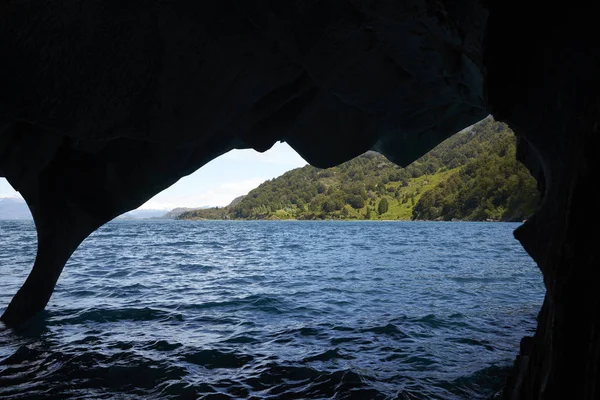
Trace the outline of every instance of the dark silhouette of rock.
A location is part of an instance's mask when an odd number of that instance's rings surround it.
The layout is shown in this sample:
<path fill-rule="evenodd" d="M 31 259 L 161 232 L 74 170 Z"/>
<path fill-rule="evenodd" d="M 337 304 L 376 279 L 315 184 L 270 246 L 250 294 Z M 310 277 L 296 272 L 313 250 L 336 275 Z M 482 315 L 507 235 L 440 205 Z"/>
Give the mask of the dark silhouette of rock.
<path fill-rule="evenodd" d="M 598 199 L 594 153 L 597 149 L 600 105 L 600 61 L 594 10 L 547 3 L 533 10 L 515 1 L 492 2 L 468 1 L 302 1 L 268 2 L 253 0 L 234 2 L 85 0 L 81 1 L 0 1 L 0 173 L 22 194 L 31 209 L 38 233 L 38 254 L 30 275 L 1 318 L 7 325 L 18 325 L 45 307 L 67 258 L 92 231 L 116 216 L 141 205 L 153 195 L 230 149 L 251 147 L 263 152 L 280 139 L 289 142 L 310 164 L 325 167 L 341 163 L 371 148 L 404 166 L 453 133 L 485 117 L 489 112 L 512 127 L 519 140 L 519 156 L 537 179 L 544 195 L 540 209 L 515 234 L 543 271 L 547 292 L 535 337 L 523 341 L 515 371 L 502 395 L 506 398 L 587 399 L 600 398 L 600 296 L 595 230 L 590 231 L 588 214 Z"/>
<path fill-rule="evenodd" d="M 495 117 L 508 123 L 518 137 L 518 157 L 530 170 L 538 182 L 543 198 L 538 211 L 514 234 L 537 263 L 543 274 L 547 292 L 538 320 L 538 326 L 534 337 L 524 339 L 521 344 L 521 352 L 515 364 L 515 372 L 503 394 L 505 399 L 600 399 L 600 262 L 597 249 L 599 236 L 594 224 L 595 206 L 599 201 L 598 168 L 595 159 L 599 143 L 600 109 L 600 48 L 593 32 L 597 22 L 596 13 L 590 8 L 552 6 L 544 9 L 542 17 L 540 10 L 517 7 L 514 2 L 500 2 L 491 9 L 486 44 L 486 83 L 489 109 Z M 505 29 L 509 20 L 510 29 Z"/>
<path fill-rule="evenodd" d="M 480 19 L 478 24 L 451 19 L 439 4 L 398 5 L 394 2 L 367 4 L 338 1 L 319 3 L 290 2 L 283 7 L 259 1 L 230 2 L 150 1 L 126 5 L 119 1 L 89 0 L 82 2 L 4 2 L 0 8 L 0 52 L 7 55 L 0 66 L 0 123 L 1 129 L 0 172 L 24 196 L 32 211 L 39 234 L 39 252 L 31 275 L 1 318 L 9 325 L 17 324 L 45 307 L 66 260 L 86 236 L 107 221 L 138 206 L 185 175 L 232 148 L 251 147 L 264 152 L 278 140 L 285 140 L 313 165 L 330 166 L 374 148 L 403 164 L 411 161 L 454 132 L 484 117 L 481 44 L 486 10 L 475 1 L 465 9 Z"/>

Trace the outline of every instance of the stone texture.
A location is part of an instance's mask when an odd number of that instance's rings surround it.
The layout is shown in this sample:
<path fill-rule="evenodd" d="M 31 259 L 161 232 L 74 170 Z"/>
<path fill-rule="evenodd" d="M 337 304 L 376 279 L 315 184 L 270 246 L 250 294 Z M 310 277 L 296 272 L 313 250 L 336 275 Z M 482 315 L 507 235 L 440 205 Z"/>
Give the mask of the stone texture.
<path fill-rule="evenodd" d="M 520 355 L 515 364 L 515 371 L 503 395 L 505 399 L 600 399 L 600 261 L 597 255 L 598 232 L 594 225 L 595 209 L 599 201 L 598 168 L 595 159 L 599 143 L 600 105 L 600 48 L 595 38 L 596 17 L 593 10 L 584 8 L 544 7 L 544 18 L 539 17 L 539 9 L 516 9 L 516 3 L 504 2 L 491 8 L 485 58 L 488 105 L 495 117 L 508 123 L 519 138 L 518 158 L 532 171 L 540 185 L 544 199 L 536 214 L 514 233 L 516 237 L 535 260 L 542 271 L 547 292 L 538 319 L 538 326 L 534 337 L 522 340 Z"/>
<path fill-rule="evenodd" d="M 230 149 L 251 147 L 263 152 L 279 140 L 287 141 L 310 163 L 323 167 L 341 163 L 373 147 L 404 165 L 422 154 L 444 138 L 487 115 L 483 102 L 482 55 L 481 46 L 487 12 L 477 0 L 462 4 L 419 1 L 292 1 L 284 3 L 260 1 L 233 2 L 84 0 L 51 1 L 27 0 L 0 3 L 0 54 L 8 55 L 0 65 L 0 173 L 27 199 L 38 228 L 39 252 L 32 273 L 1 319 L 14 326 L 45 307 L 66 260 L 88 234 L 114 217 L 136 207 L 183 176 Z"/>
<path fill-rule="evenodd" d="M 87 235 L 117 215 L 137 207 L 158 192 L 231 148 L 269 149 L 278 139 L 287 141 L 311 164 L 324 167 L 340 163 L 373 148 L 398 163 L 407 164 L 453 133 L 491 114 L 510 125 L 519 139 L 518 156 L 537 178 L 544 197 L 540 210 L 514 233 L 542 270 L 547 291 L 535 337 L 523 339 L 514 372 L 502 395 L 508 399 L 600 399 L 600 281 L 593 216 L 598 197 L 596 153 L 600 118 L 600 58 L 592 6 L 581 8 L 546 4 L 533 10 L 515 1 L 492 2 L 468 1 L 317 0 L 259 1 L 126 0 L 0 1 L 0 173 L 23 195 L 33 212 L 40 246 L 32 272 L 1 318 L 8 325 L 20 324 L 45 307 L 67 259 Z"/>

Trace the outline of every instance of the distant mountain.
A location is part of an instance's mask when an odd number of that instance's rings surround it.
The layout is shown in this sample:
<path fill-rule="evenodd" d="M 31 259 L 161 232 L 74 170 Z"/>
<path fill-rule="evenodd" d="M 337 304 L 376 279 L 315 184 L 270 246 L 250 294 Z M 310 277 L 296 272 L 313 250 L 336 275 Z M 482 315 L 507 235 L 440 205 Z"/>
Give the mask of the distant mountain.
<path fill-rule="evenodd" d="M 194 210 L 199 208 L 193 208 L 180 207 L 173 209 L 167 213 L 162 216 L 162 218 L 167 219 L 175 219 L 180 215 L 185 212 Z M 202 208 L 206 208 L 208 207 L 204 207 Z"/>
<path fill-rule="evenodd" d="M 32 218 L 30 211 L 26 203 L 23 199 L 17 198 L 0 198 L 0 220 L 31 220 Z"/>
<path fill-rule="evenodd" d="M 116 218 L 121 219 L 141 219 L 162 218 L 168 211 L 164 209 L 160 210 L 154 209 L 136 209 L 138 210 L 133 210 L 123 214 Z"/>
<path fill-rule="evenodd" d="M 519 221 L 525 219 L 535 210 L 539 197 L 534 180 L 523 165 L 515 160 L 516 145 L 514 136 L 506 125 L 488 118 L 448 139 L 405 169 L 397 166 L 378 153 L 370 151 L 348 162 L 329 169 L 320 169 L 309 166 L 289 171 L 277 178 L 267 181 L 226 207 L 188 211 L 179 215 L 177 219 L 323 219 L 476 220 Z"/>
<path fill-rule="evenodd" d="M 195 210 L 209 208 L 207 207 L 193 208 L 179 207 L 169 211 L 165 209 L 139 209 L 130 211 L 118 217 L 118 219 L 175 219 L 182 213 Z"/>

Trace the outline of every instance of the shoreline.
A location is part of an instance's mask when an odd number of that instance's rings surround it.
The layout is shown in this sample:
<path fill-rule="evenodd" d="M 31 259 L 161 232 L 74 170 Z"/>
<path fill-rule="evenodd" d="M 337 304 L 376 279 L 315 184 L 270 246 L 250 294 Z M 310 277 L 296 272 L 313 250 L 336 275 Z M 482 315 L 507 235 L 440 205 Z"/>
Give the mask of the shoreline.
<path fill-rule="evenodd" d="M 259 222 L 383 222 L 406 223 L 418 222 L 437 223 L 463 223 L 467 222 L 472 223 L 523 223 L 526 221 L 498 221 L 476 220 L 453 220 L 449 221 L 429 220 L 409 220 L 387 219 L 373 219 L 369 220 L 365 219 L 315 219 L 311 220 L 305 219 L 177 219 L 174 221 L 195 221 L 200 222 L 207 221 L 252 222 L 254 221 Z M 147 221 L 152 219 L 137 219 Z"/>

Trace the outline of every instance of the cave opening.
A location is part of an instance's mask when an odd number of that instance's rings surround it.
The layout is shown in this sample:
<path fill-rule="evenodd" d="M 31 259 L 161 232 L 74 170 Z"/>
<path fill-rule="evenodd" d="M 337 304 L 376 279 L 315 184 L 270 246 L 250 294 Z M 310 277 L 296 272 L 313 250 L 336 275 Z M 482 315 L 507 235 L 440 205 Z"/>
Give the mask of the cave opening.
<path fill-rule="evenodd" d="M 205 3 L 182 0 L 137 2 L 133 5 L 117 1 L 56 2 L 10 1 L 0 3 L 0 53 L 6 56 L 0 64 L 0 172 L 16 184 L 36 216 L 40 250 L 29 277 L 1 318 L 7 324 L 14 327 L 44 308 L 67 259 L 88 234 L 125 211 L 137 208 L 152 195 L 234 147 L 249 147 L 264 150 L 278 140 L 286 140 L 312 164 L 327 168 L 373 148 L 404 165 L 453 133 L 490 114 L 513 127 L 521 145 L 517 155 L 539 181 L 545 198 L 537 211 L 514 234 L 543 273 L 546 293 L 534 337 L 523 339 L 503 399 L 598 399 L 600 375 L 600 336 L 597 241 L 590 212 L 598 202 L 596 151 L 598 147 L 600 71 L 595 5 L 568 8 L 557 2 L 529 8 L 513 1 L 357 2 L 353 1 L 291 2 L 282 8 L 272 2 Z M 87 360 L 105 380 L 146 387 L 159 364 L 143 370 L 148 380 L 136 378 L 122 363 L 117 369 L 103 369 L 104 361 L 114 356 L 105 354 Z M 226 355 L 231 364 L 208 364 L 202 368 L 219 368 L 248 360 Z M 356 375 L 338 374 L 340 385 L 356 383 Z M 191 360 L 221 357 L 211 351 L 192 354 Z M 8 361 L 26 359 L 32 352 L 26 346 Z M 314 377 L 304 369 L 294 376 L 294 382 Z M 182 372 L 176 368 L 165 372 L 175 382 Z M 338 211 L 335 200 L 323 212 Z M 202 386 L 207 391 L 220 392 L 222 388 Z M 263 376 L 267 381 L 278 374 L 272 371 Z M 170 349 L 168 340 L 156 346 Z M 54 196 L 56 187 L 63 189 L 59 197 Z"/>
<path fill-rule="evenodd" d="M 300 395 L 316 397 L 353 394 L 363 398 L 484 398 L 503 388 L 521 338 L 532 334 L 544 291 L 539 270 L 511 234 L 520 222 L 397 222 L 378 214 L 374 201 L 372 221 L 207 221 L 115 220 L 102 227 L 85 240 L 69 260 L 49 306 L 33 326 L 38 332 L 29 338 L 2 331 L 2 365 L 8 398 L 20 393 L 11 369 L 25 368 L 30 378 L 25 390 L 35 393 L 43 387 L 59 397 L 65 394 L 66 386 L 75 393 L 113 393 L 211 396 L 220 393 L 235 397 Z M 2 225 L 4 242 L 2 302 L 5 306 L 26 277 L 35 255 L 33 223 L 12 222 Z M 128 384 L 108 386 L 97 381 L 120 369 Z M 317 176 L 331 180 L 334 174 L 356 175 L 351 168 L 339 168 Z M 404 204 L 403 197 L 385 189 L 390 203 Z M 39 362 L 47 376 L 22 366 Z M 402 188 L 402 180 L 388 180 L 389 185 Z M 498 150 L 497 154 L 514 158 L 514 152 Z M 414 178 L 435 181 L 433 174 Z M 75 370 L 80 383 L 71 380 Z"/>

